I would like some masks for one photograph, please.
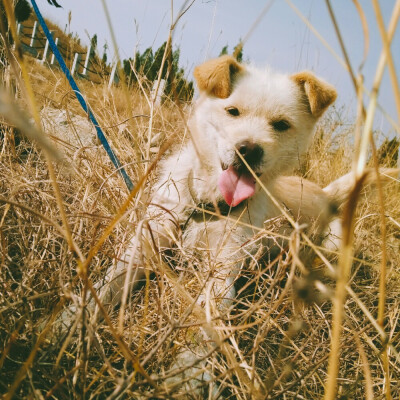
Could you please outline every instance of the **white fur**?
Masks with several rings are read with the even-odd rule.
[[[304,91],[290,76],[273,72],[268,69],[260,70],[249,66],[234,82],[231,95],[225,99],[202,93],[189,124],[191,137],[181,150],[174,153],[162,163],[160,175],[152,197],[151,205],[148,210],[148,220],[159,249],[167,248],[173,245],[171,237],[176,236],[176,227],[185,224],[194,207],[201,203],[216,203],[223,200],[217,184],[223,165],[231,165],[236,157],[235,144],[245,140],[251,141],[261,146],[263,150],[262,162],[257,167],[255,172],[260,175],[255,194],[246,201],[246,205],[232,210],[228,218],[198,215],[190,219],[183,234],[183,245],[186,250],[205,251],[211,260],[212,277],[206,285],[206,293],[200,297],[200,303],[213,301],[214,306],[209,309],[224,311],[228,309],[235,295],[234,281],[245,257],[253,256],[261,245],[271,248],[271,239],[254,240],[262,228],[267,227],[286,210],[298,224],[304,224],[320,233],[328,220],[330,197],[316,185],[299,177],[286,177],[282,175],[298,165],[311,140],[317,119],[310,111]],[[135,264],[139,271],[143,262],[136,245],[132,244],[117,266],[113,276],[118,276],[105,287],[102,294],[104,301],[116,304],[120,301],[125,272],[129,258],[135,253]],[[273,128],[272,121],[283,119],[291,123],[288,131],[278,132]],[[288,222],[279,227],[279,234],[289,235],[293,228]],[[181,366],[187,357],[187,365],[194,356],[184,353],[179,356],[176,366]],[[235,117],[227,113],[226,107],[237,107],[241,114]],[[202,271],[206,277],[209,271]]]
[[[230,57],[225,56],[210,63],[195,76],[202,91],[189,123],[191,137],[186,144],[161,163],[159,177],[153,191],[145,220],[140,223],[130,245],[115,267],[110,268],[104,280],[105,286],[98,288],[104,305],[116,306],[141,278],[146,264],[144,257],[151,257],[153,253],[146,254],[146,249],[155,241],[159,250],[174,246],[174,238],[178,237],[177,226],[185,227],[179,245],[185,253],[196,252],[204,262],[199,263],[198,278],[205,281],[199,283],[204,289],[193,308],[203,310],[202,319],[207,321],[199,331],[196,342],[204,342],[196,348],[183,350],[178,354],[172,370],[187,367],[185,371],[166,381],[168,385],[180,385],[183,379],[187,381],[185,388],[202,397],[200,382],[209,382],[210,392],[209,398],[217,398],[219,390],[207,368],[207,360],[196,362],[216,345],[226,359],[236,364],[236,357],[229,346],[225,346],[221,336],[225,330],[217,322],[229,311],[235,296],[234,280],[246,259],[252,258],[261,247],[272,253],[286,243],[283,237],[289,237],[294,229],[304,229],[320,242],[326,229],[332,231],[331,240],[326,241],[328,247],[336,249],[339,245],[341,220],[331,218],[332,201],[338,206],[346,200],[354,181],[350,173],[323,189],[311,182],[296,176],[286,176],[294,167],[298,166],[312,139],[315,123],[336,96],[334,89],[308,72],[292,76],[276,73],[268,69],[241,66]],[[191,213],[202,204],[220,204],[223,200],[218,183],[224,168],[238,162],[237,145],[245,140],[255,143],[262,148],[262,159],[254,167],[258,179],[254,195],[224,216],[218,215],[218,209],[213,213]],[[281,131],[274,128],[273,121],[284,120],[291,124],[289,129]],[[240,379],[245,379],[252,369],[242,360],[243,373]],[[217,84],[226,79],[226,85],[216,90],[207,86]],[[239,116],[233,116],[226,111],[230,107],[237,107]],[[266,230],[272,230],[278,234],[277,239],[265,234]],[[254,388],[258,383],[249,379],[248,385]],[[64,329],[67,321],[62,321]]]

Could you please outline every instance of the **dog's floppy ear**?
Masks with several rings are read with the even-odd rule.
[[[306,72],[301,72],[291,76],[291,77],[304,91],[308,99],[309,104],[310,108],[311,114],[317,118],[321,116],[328,107],[328,106],[334,102],[337,96],[337,93],[333,86],[319,79],[313,74],[311,72],[305,71]]]
[[[225,55],[218,58],[210,60],[198,66],[194,70],[194,74],[199,90],[207,93],[219,98],[227,98],[231,93],[233,81],[238,73],[244,71],[244,67],[240,64],[231,56]]]

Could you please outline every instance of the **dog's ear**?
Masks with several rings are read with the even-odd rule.
[[[240,64],[231,56],[225,55],[216,59],[212,59],[198,66],[194,70],[194,74],[199,90],[219,98],[227,98],[231,93],[233,81],[238,74],[244,71],[244,67]]]
[[[307,72],[301,72],[291,76],[291,77],[304,91],[308,99],[309,104],[310,108],[311,114],[317,118],[321,116],[328,107],[328,106],[334,102],[337,96],[337,92],[333,86],[317,78],[313,73],[305,71]]]

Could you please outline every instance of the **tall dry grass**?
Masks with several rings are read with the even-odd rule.
[[[175,249],[161,257],[154,248],[149,250],[152,256],[145,261],[152,273],[121,310],[117,310],[102,322],[92,323],[88,315],[86,297],[93,284],[102,280],[108,267],[117,260],[143,220],[156,173],[158,155],[171,140],[179,145],[187,134],[186,124],[187,110],[172,99],[155,109],[147,92],[139,87],[128,92],[125,88],[78,82],[117,154],[136,186],[135,196],[129,195],[123,182],[94,136],[94,132],[80,108],[63,75],[26,58],[24,64],[12,62],[4,77],[12,96],[9,106],[26,117],[34,105],[51,148],[64,158],[56,163],[44,149],[38,137],[27,138],[27,127],[16,125],[5,115],[1,123],[0,150],[0,235],[1,257],[0,284],[0,391],[6,398],[192,398],[166,381],[174,372],[169,369],[183,347],[196,348],[198,326],[206,323],[206,316],[194,303],[200,291],[199,276],[203,264],[211,262],[194,251],[180,248],[180,237]],[[400,248],[400,197],[398,181],[377,193],[361,192],[346,213],[345,229],[351,227],[345,247],[337,254],[313,247],[318,254],[312,265],[302,265],[296,256],[307,245],[302,236],[295,234],[276,260],[253,259],[241,273],[237,283],[238,294],[237,303],[230,314],[212,321],[223,341],[217,349],[207,354],[208,370],[219,387],[221,398],[316,399],[386,399],[400,397],[400,321],[400,267],[398,259]],[[373,112],[373,103],[353,124],[343,126],[337,114],[330,113],[319,126],[307,159],[300,165],[297,172],[323,186],[354,168],[361,174],[367,160],[372,168],[375,160],[361,143],[371,137],[366,122]],[[76,307],[65,332],[57,331],[59,317],[71,310],[71,303]],[[358,127],[365,127],[358,141],[353,139]],[[394,161],[390,156],[379,163],[388,165]],[[28,89],[31,85],[34,103]]]

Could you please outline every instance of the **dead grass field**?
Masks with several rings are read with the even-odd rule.
[[[64,399],[79,398],[136,399],[191,398],[190,393],[183,393],[165,383],[172,361],[182,346],[195,345],[197,325],[205,323],[205,317],[193,304],[199,290],[195,277],[205,259],[199,259],[194,252],[180,251],[176,248],[162,256],[155,251],[146,262],[152,273],[145,284],[134,293],[122,311],[117,309],[107,322],[91,323],[85,301],[89,285],[102,279],[107,268],[119,257],[144,216],[157,168],[151,172],[125,210],[121,208],[128,198],[127,189],[95,137],[95,133],[61,73],[44,67],[32,60],[25,60],[45,134],[62,156],[63,161],[49,161],[40,145],[34,143],[5,119],[1,122],[0,155],[0,391],[6,399]],[[242,272],[237,284],[239,295],[233,312],[227,318],[213,321],[235,358],[234,362],[215,351],[208,357],[210,371],[221,388],[223,399],[323,399],[329,375],[328,366],[332,348],[333,304],[339,302],[336,290],[342,275],[340,255],[322,250],[311,265],[299,266],[296,255],[306,244],[294,233],[290,245],[274,262],[254,261]],[[354,245],[343,310],[336,399],[394,399],[400,397],[400,200],[399,181],[384,187],[384,205],[376,195],[361,194],[355,214]],[[140,88],[127,91],[120,87],[107,88],[107,83],[96,85],[81,81],[80,86],[115,151],[134,183],[138,183],[165,144],[172,138],[180,144],[187,134],[185,120],[191,108],[168,100],[159,108],[153,108]],[[353,141],[355,124],[343,126],[332,111],[319,125],[307,159],[300,165],[297,172],[323,186],[350,170],[355,156]],[[30,99],[23,87],[27,83],[20,71],[10,69],[8,87],[16,87],[15,102],[28,111]],[[77,306],[68,331],[59,333],[56,322],[71,303]],[[382,324],[378,308],[384,299],[384,316]],[[392,159],[380,159],[380,165],[389,165]],[[89,258],[87,271],[79,270]],[[385,278],[385,293],[380,282]]]

